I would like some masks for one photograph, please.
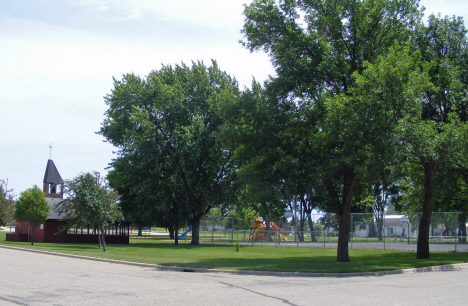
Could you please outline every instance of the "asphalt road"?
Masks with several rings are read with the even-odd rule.
[[[343,305],[468,305],[468,296],[466,292],[466,283],[468,279],[468,268],[455,271],[414,273],[400,275],[344,277],[283,277],[213,273],[199,273],[159,271],[155,269],[64,257],[0,248],[0,305],[179,305]]]

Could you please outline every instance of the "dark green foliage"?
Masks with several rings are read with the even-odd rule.
[[[215,61],[210,68],[199,62],[189,67],[185,65],[163,66],[159,71],[153,71],[144,79],[132,74],[125,75],[122,80],[114,80],[114,90],[105,99],[109,107],[99,133],[119,149],[117,158],[113,160],[109,178],[111,184],[120,194],[124,210],[131,212],[133,217],[142,222],[157,222],[159,226],[174,227],[177,245],[177,230],[188,223],[193,227],[192,244],[199,244],[199,223],[201,218],[209,212],[212,207],[225,204],[234,198],[233,170],[234,165],[231,159],[231,153],[217,141],[216,133],[223,122],[217,113],[219,104],[233,99],[239,94],[236,81],[218,68]]]
[[[412,179],[407,190],[419,192],[423,200],[414,200],[418,198],[413,195],[406,197],[414,201],[409,206],[421,206],[422,214],[419,229],[417,258],[429,258],[429,232],[431,216],[434,209],[438,177],[441,178],[440,173],[452,169],[467,169],[467,145],[466,141],[467,129],[466,121],[467,101],[467,45],[466,31],[463,22],[460,18],[441,18],[431,15],[428,21],[428,25],[419,24],[411,38],[411,44],[415,52],[420,52],[422,59],[426,62],[425,67],[432,85],[426,89],[424,98],[421,102],[420,114],[407,121],[402,130],[402,140],[408,145],[409,161],[415,164],[409,168],[415,172],[410,172]],[[415,182],[421,182],[418,186]]]
[[[40,190],[38,186],[34,186],[21,193],[19,198],[16,204],[15,211],[15,218],[20,221],[27,222],[30,224],[32,231],[32,236],[31,245],[35,244],[34,243],[34,235],[36,227],[45,221],[48,216],[50,208],[45,199],[45,194]]]
[[[370,66],[365,63],[375,61],[379,56],[386,55],[391,47],[408,39],[410,32],[418,22],[421,14],[415,1],[278,1],[258,0],[245,8],[246,21],[243,32],[245,36],[244,45],[251,50],[263,50],[269,53],[278,75],[267,84],[269,95],[277,104],[269,108],[286,110],[287,122],[295,123],[281,139],[302,140],[287,155],[285,168],[297,175],[302,171],[309,176],[313,176],[313,180],[304,180],[308,183],[302,187],[296,183],[305,181],[298,176],[294,181],[299,189],[295,192],[301,200],[321,198],[321,208],[337,213],[342,231],[338,251],[338,261],[348,261],[347,247],[351,202],[355,186],[373,163],[382,163],[390,154],[382,156],[387,121],[380,120],[392,116],[392,112],[380,112],[379,106],[383,105],[384,109],[392,109],[389,103],[394,97],[390,94],[378,98],[382,103],[372,109],[372,115],[367,114],[370,105],[374,102],[371,97],[366,97],[366,82],[361,82],[358,88],[352,89],[357,78],[353,73],[364,73]],[[372,93],[373,78],[370,71],[361,79],[368,78],[368,87]],[[384,73],[377,73],[382,85],[388,82]],[[324,199],[320,190],[326,191],[328,200]],[[293,166],[295,161],[301,159],[297,168]],[[311,205],[304,205],[305,210]]]

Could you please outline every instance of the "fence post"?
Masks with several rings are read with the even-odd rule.
[[[410,226],[409,217],[407,217],[408,229],[407,238],[408,236],[408,245],[410,245]]]
[[[296,244],[298,249],[299,241],[301,239],[296,239]],[[298,234],[300,233],[297,231],[297,227],[296,226],[296,230],[295,230],[297,238],[299,238]]]
[[[253,217],[252,225],[251,230],[249,233],[249,238],[251,238],[252,246],[254,245],[255,233],[255,221],[256,217]]]
[[[266,238],[267,242],[270,242],[271,241],[270,230],[270,226],[271,228],[270,222],[268,221],[267,237]],[[269,221],[270,220],[269,218],[268,218]]]
[[[279,224],[278,226],[278,230],[277,234],[278,233],[277,237],[278,241],[278,246],[280,246],[281,238],[281,224],[280,222],[282,221],[279,221],[278,224]]]

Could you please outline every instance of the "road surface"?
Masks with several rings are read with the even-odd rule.
[[[417,273],[397,275],[354,277],[282,277],[251,275],[237,275],[217,273],[200,273],[161,271],[155,269],[42,254],[24,251],[0,248],[0,305],[182,305],[316,305],[464,305],[468,304],[468,296],[466,292],[466,283],[468,279],[468,268],[455,271]]]

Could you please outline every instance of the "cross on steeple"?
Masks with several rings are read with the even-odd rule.
[[[52,147],[53,149],[51,142],[49,147],[50,149],[50,158],[48,159],[51,159],[51,153]]]

